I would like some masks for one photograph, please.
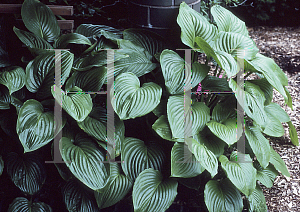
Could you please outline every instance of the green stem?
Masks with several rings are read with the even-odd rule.
[[[209,108],[211,108],[215,107],[215,106],[218,102],[218,98],[215,98],[211,103],[209,106]],[[216,96],[218,97],[217,94]]]
[[[206,55],[206,60],[205,65],[209,65],[208,64],[210,58],[207,56]]]
[[[196,51],[194,51],[193,60],[193,62],[198,62],[198,52]]]
[[[217,97],[216,93],[215,95],[214,93],[212,97],[209,101],[208,107],[210,107],[210,105],[214,102]]]

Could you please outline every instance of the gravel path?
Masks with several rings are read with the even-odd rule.
[[[300,136],[300,28],[285,28],[277,27],[273,28],[267,27],[256,27],[248,29],[251,37],[255,42],[261,53],[274,59],[275,61],[282,69],[288,77],[288,85],[287,87],[292,97],[293,103],[293,112],[289,107],[285,105],[283,97],[276,91],[273,92],[274,94],[273,102],[275,102],[282,106],[289,115],[298,133],[298,139]],[[275,179],[274,186],[270,189],[262,186],[266,199],[269,212],[296,212],[300,211],[300,165],[300,147],[292,146],[289,136],[287,124],[284,124],[285,134],[282,138],[269,138],[270,143],[277,153],[279,153],[285,162],[291,175],[291,178],[284,177],[282,174]]]

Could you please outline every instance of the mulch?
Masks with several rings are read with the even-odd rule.
[[[287,87],[291,95],[293,102],[293,111],[286,105],[285,105],[283,97],[276,91],[273,92],[274,96],[273,101],[279,104],[289,115],[297,131],[298,137],[300,139],[300,27],[296,28],[282,27],[261,27],[247,28],[251,37],[255,42],[261,53],[275,60],[275,61],[288,77],[288,85]],[[291,175],[290,179],[280,174],[275,180],[273,187],[269,189],[262,185],[262,187],[266,200],[269,212],[296,212],[300,210],[300,165],[300,147],[293,146],[290,140],[287,124],[283,124],[285,132],[284,136],[280,138],[268,138],[272,147],[282,158],[285,162]]]

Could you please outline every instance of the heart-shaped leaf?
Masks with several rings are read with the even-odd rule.
[[[265,106],[265,111],[268,118],[268,120],[264,129],[263,133],[274,137],[280,137],[284,135],[284,130],[280,120],[278,119],[281,119],[288,122],[290,119],[288,115],[286,113],[280,106],[275,103]]]
[[[25,84],[28,90],[33,93],[37,93],[39,99],[44,99],[51,96],[51,87],[54,81],[53,81],[55,73],[55,55],[53,51],[47,52],[38,56],[33,60],[29,62],[26,68],[26,79]],[[67,51],[61,51],[61,84],[63,85],[69,76],[73,62],[74,58],[73,54]]]
[[[62,107],[69,115],[73,117],[76,121],[81,122],[87,117],[92,110],[93,104],[90,94],[86,94],[79,88],[75,86],[72,88],[67,90],[66,92],[73,92],[69,94],[67,94],[61,93],[62,105]],[[55,86],[52,86],[52,94],[55,99],[55,89],[60,89]]]
[[[68,44],[79,44],[92,45],[91,41],[86,37],[83,35],[76,33],[70,33],[62,35],[56,40],[55,40],[54,44],[54,48],[57,49],[62,49],[66,48]]]
[[[112,94],[113,88],[110,93],[112,104],[115,111],[117,113],[121,120],[129,119],[143,116],[151,112],[159,103],[161,98],[162,92],[162,88],[158,85],[152,82],[144,83],[142,87],[140,87],[140,82],[138,78],[135,74],[131,73],[123,73],[116,78],[114,91],[116,92]]]
[[[252,212],[266,212],[268,211],[264,194],[259,184],[257,183],[256,182],[256,186],[252,193],[248,198],[250,205],[249,211]]]
[[[143,141],[136,138],[126,137],[124,141],[122,146],[122,150],[121,154],[122,168],[127,177],[133,182],[139,174],[144,170],[149,168],[153,168],[157,170],[161,170],[165,155],[163,151],[157,144],[153,143],[148,146],[145,145]]]
[[[93,198],[93,193],[90,189],[83,185],[79,182],[74,180],[69,180],[63,188],[63,192],[64,200],[66,207],[69,211],[87,212],[89,211],[98,212],[99,210],[95,201]]]
[[[257,170],[257,174],[256,178],[264,185],[268,188],[271,188],[273,185],[275,179],[279,174],[278,172],[272,164],[270,164],[265,168],[261,167],[257,161],[255,161],[253,165]]]
[[[232,91],[228,84],[228,82],[226,78],[221,78],[213,76],[208,75],[202,80],[201,85],[203,91],[207,90],[217,92],[225,92],[232,93]],[[217,93],[219,94],[217,95],[222,95],[222,94]],[[229,94],[225,94],[223,95],[228,95]]]
[[[125,175],[121,173],[121,167],[116,163],[110,163],[110,177],[106,186],[102,189],[96,190],[94,193],[99,209],[106,208],[115,204],[124,198],[131,188],[132,188],[133,182],[128,179]]]
[[[232,79],[229,80],[229,85],[230,87],[235,93],[237,100],[241,106],[244,110],[246,114],[262,127],[266,127],[265,126],[268,120],[268,118],[264,109],[265,96],[261,89],[256,85],[248,81],[245,81],[245,88],[243,89]]]
[[[182,94],[184,93],[185,81],[185,75],[186,75],[185,71],[186,67],[188,67],[184,60],[175,52],[171,50],[165,50],[161,53],[160,58],[161,66],[163,75],[165,80],[165,84],[170,94]],[[189,84],[191,85],[191,89],[198,85],[207,75],[210,69],[210,67],[203,64],[196,63],[192,63],[192,73],[190,69],[188,70],[192,79],[189,79],[188,85]]]
[[[224,211],[238,212],[242,211],[243,207],[243,203],[241,195],[236,187],[231,183],[229,179],[225,178],[227,179],[222,179],[221,181],[213,180],[208,181],[205,186],[204,193],[204,200],[207,207],[209,211],[219,211],[226,212]]]
[[[13,201],[9,206],[8,212],[52,212],[52,208],[48,205],[42,202],[33,202],[29,201],[24,197],[18,197],[13,200]]]
[[[177,194],[177,189],[178,185],[177,181],[171,179],[163,180],[162,174],[158,171],[151,168],[145,170],[141,173],[139,175],[136,180],[134,184],[132,193],[134,209],[135,212],[145,212],[143,211],[151,212],[166,211],[170,206],[174,200]]]
[[[220,123],[216,122],[217,121],[212,120],[206,124],[213,134],[224,141],[228,144],[231,145],[237,142],[238,140],[242,135],[243,130],[242,127],[242,123],[237,123],[236,119],[226,119]]]
[[[81,122],[78,122],[79,127],[85,131],[88,134],[101,141],[105,142],[104,145],[106,145],[107,141],[107,111],[103,108],[99,106],[100,107],[94,107],[90,114]],[[120,154],[121,150],[121,146],[124,140],[125,128],[123,121],[122,122],[116,114],[114,116],[115,120],[114,124],[115,144],[115,155],[117,156]]]
[[[271,156],[270,159],[270,163],[272,163],[276,169],[277,170],[279,171],[284,175],[288,177],[290,177],[290,174],[285,164],[285,163],[278,153],[272,148],[270,148],[270,152]]]
[[[15,185],[22,191],[28,194],[32,195],[38,192],[41,188],[45,182],[46,176],[45,170],[41,162],[37,156],[31,154],[31,155],[26,154],[22,156],[20,156],[13,152],[8,155],[9,156],[7,160],[7,172],[10,177]]]
[[[218,122],[221,122],[227,119],[231,119],[236,118],[236,114],[235,107],[232,107],[233,103],[232,101],[223,103],[218,103],[214,108],[212,114],[212,120],[214,120]]]
[[[50,142],[54,137],[54,114],[52,111],[44,112],[44,109],[41,103],[33,99],[30,99],[25,102],[19,111],[16,128],[17,133],[22,144],[24,149],[24,152],[28,152],[36,150]]]
[[[44,39],[43,38],[36,35],[30,32],[24,31],[19,29],[15,27],[13,29],[15,33],[22,42],[28,47],[32,49],[41,49],[45,50],[49,49],[53,49],[53,47]]]
[[[119,50],[116,51],[115,56],[116,54],[118,58],[124,55],[129,55],[119,60],[115,60],[114,69],[115,67],[115,76],[119,75],[119,74],[127,72],[131,72],[133,73],[138,77],[142,76],[150,72],[156,68],[157,64],[152,62],[152,55],[145,49],[144,48],[134,44],[134,43],[128,40],[119,39],[121,40],[118,40]]]
[[[253,71],[254,72],[258,72],[263,75],[268,82],[284,97],[286,103],[288,103],[288,97],[286,93],[284,86],[288,86],[288,82],[287,77],[277,64],[274,61],[274,60],[258,53],[254,59],[250,61],[246,60],[245,66],[245,70]]]
[[[213,44],[216,51],[222,51],[230,54],[234,57],[240,57],[243,59],[252,60],[256,55],[258,53],[258,49],[255,44],[253,40],[247,36],[242,35],[242,34],[231,32],[219,32]]]
[[[263,135],[260,131],[258,127],[252,126],[245,126],[245,134],[248,141],[254,154],[256,155],[257,159],[262,167],[265,168],[268,166],[270,159],[270,147],[269,142]]]
[[[218,162],[217,158],[213,152],[209,150],[206,146],[201,144],[197,141],[194,139],[192,139],[192,142],[190,146],[189,147],[190,151],[194,154],[196,159],[200,162],[200,165],[204,167],[211,175],[213,178],[217,173],[218,166]]]
[[[100,150],[94,142],[90,138],[84,137],[80,135],[76,135],[74,143],[72,142],[70,138],[62,137],[61,141],[61,146],[60,151],[63,159],[70,170],[74,175],[77,178],[87,186],[92,189],[95,190],[105,187],[109,174],[109,168],[108,164],[105,160],[105,155],[104,151]]]
[[[168,119],[166,115],[161,115],[155,122],[152,126],[152,130],[153,128],[157,134],[162,138],[170,141],[177,142],[184,142],[184,139],[182,138],[174,138],[172,135],[171,129],[169,124]]]
[[[184,138],[184,117],[185,119],[184,112],[184,97],[183,95],[181,96],[170,96],[167,105],[167,113],[168,119],[172,133],[175,139],[176,138]],[[193,101],[192,104],[191,108],[192,112],[192,135],[195,135],[200,132],[204,128],[206,123],[210,120],[210,111],[208,107],[202,102],[197,102]]]
[[[176,142],[173,147],[171,153],[171,177],[189,178],[194,177],[202,173],[205,169],[201,164],[200,162],[196,160],[195,156],[192,154],[188,148],[188,146],[183,143],[178,143]]]
[[[81,34],[87,37],[90,37],[94,35],[98,36],[102,35],[103,30],[104,31],[113,33],[119,37],[121,40],[123,33],[122,31],[109,26],[101,25],[85,24],[81,24],[81,25],[77,27],[76,32],[77,33]]]
[[[11,94],[16,91],[20,90],[25,84],[25,72],[23,68],[14,66],[15,67],[6,68],[4,71],[0,72],[0,84],[2,84],[6,86],[9,90],[9,94]]]
[[[243,193],[247,196],[249,196],[255,188],[256,180],[256,169],[253,167],[252,160],[249,155],[240,153],[237,155],[237,152],[232,152],[231,156],[230,157],[230,162],[226,156],[222,155],[218,158],[221,163],[222,169],[226,172],[227,176],[234,185]],[[240,161],[236,161],[238,158]],[[240,154],[239,158],[238,157]]]
[[[184,2],[180,3],[179,13],[177,18],[177,22],[181,29],[181,39],[183,43],[193,49],[197,49],[198,47],[195,43],[195,39],[196,37],[200,37],[206,41],[208,43],[212,42],[214,39],[217,33],[217,29],[214,25],[209,23],[204,17],[197,12],[191,8]]]
[[[216,23],[218,27],[218,31],[232,32],[239,33],[245,36],[248,36],[248,31],[246,27],[245,22],[242,21],[233,14],[233,13],[219,5],[214,5],[211,9],[211,13],[213,16]]]
[[[22,3],[21,13],[22,19],[27,29],[33,33],[37,36],[42,38],[49,42],[51,42],[55,39],[60,35],[60,29],[58,25],[57,21],[54,15],[50,9],[45,5],[39,1],[37,0],[25,0],[23,4]]]
[[[273,86],[264,78],[260,79],[254,80],[248,80],[252,83],[259,86],[259,87],[263,92],[265,96],[265,100],[266,99],[264,103],[265,106],[269,105],[272,101],[273,97]]]
[[[164,40],[161,36],[151,31],[142,29],[126,29],[123,33],[124,39],[130,41],[136,45],[138,45],[142,47],[150,53],[150,55],[155,56],[155,54],[160,53],[165,49]]]
[[[100,67],[91,68],[91,69],[87,71],[75,71],[72,75],[67,81],[65,85],[65,89],[69,89],[75,86],[82,88],[82,90],[87,91],[91,91],[89,92],[96,91],[94,92],[100,91],[106,79],[107,75],[107,71],[106,67],[102,66]]]
[[[212,57],[223,70],[225,70],[226,73],[228,77],[232,77],[236,75],[237,74],[239,70],[237,68],[237,63],[233,57],[233,56],[228,53],[224,52],[225,51],[220,51],[213,49],[213,47],[202,38],[201,37],[197,37],[196,36],[195,41],[197,44],[204,52],[208,57]]]
[[[1,84],[0,85],[0,109],[3,110],[10,109],[10,104],[13,100],[12,101],[12,96],[11,96],[7,87]]]
[[[226,143],[224,142],[212,133],[208,128],[209,127],[205,127],[201,132],[193,136],[194,139],[200,144],[204,146],[213,153],[217,158],[224,153],[224,149],[226,145]]]

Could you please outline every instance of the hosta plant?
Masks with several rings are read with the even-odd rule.
[[[0,163],[1,174],[5,163],[13,183],[29,196],[37,195],[46,178],[43,165],[36,156],[52,145],[52,154],[58,173],[66,182],[62,192],[67,211],[94,211],[112,207],[123,199],[129,199],[135,211],[167,211],[182,190],[196,193],[193,205],[202,205],[202,211],[242,211],[244,207],[252,211],[268,211],[260,185],[270,188],[279,172],[286,176],[290,175],[283,161],[270,145],[266,136],[281,137],[284,133],[282,122],[288,123],[291,140],[294,145],[299,145],[296,131],[287,113],[277,104],[272,102],[274,88],[283,96],[288,106],[292,107],[292,100],[287,88],[287,78],[273,60],[259,53],[254,41],[249,37],[245,24],[222,6],[214,6],[210,9],[216,24],[209,23],[206,18],[189,7],[183,2],[180,6],[177,22],[181,29],[181,41],[187,46],[185,52],[166,45],[159,35],[141,29],[127,29],[123,31],[102,25],[82,24],[73,33],[61,35],[55,17],[47,7],[36,0],[25,0],[22,7],[22,18],[28,31],[14,28],[15,33],[31,52],[30,61],[24,60],[24,67],[4,67],[0,72],[1,96],[0,106],[3,111],[15,108],[17,141],[22,144],[23,150],[10,153],[1,152]],[[9,207],[9,211],[52,211],[51,207],[35,196],[34,200],[21,197],[16,198]],[[61,49],[61,89],[53,83],[57,76],[54,49]],[[108,135],[112,130],[114,134],[114,158],[108,148]],[[63,115],[55,114],[54,105],[59,98]],[[2,123],[2,130],[13,137],[13,132]],[[113,74],[109,58],[114,48]],[[108,129],[108,121],[113,118],[114,129]],[[206,56],[203,64],[199,59],[200,54]],[[239,75],[245,78],[245,83],[239,83]],[[61,163],[55,159],[57,153],[62,157]],[[256,75],[256,79],[248,80],[249,74]],[[113,75],[114,79],[113,87],[108,84]],[[58,128],[61,119],[62,133]],[[238,114],[243,114],[242,119],[238,119]]]

